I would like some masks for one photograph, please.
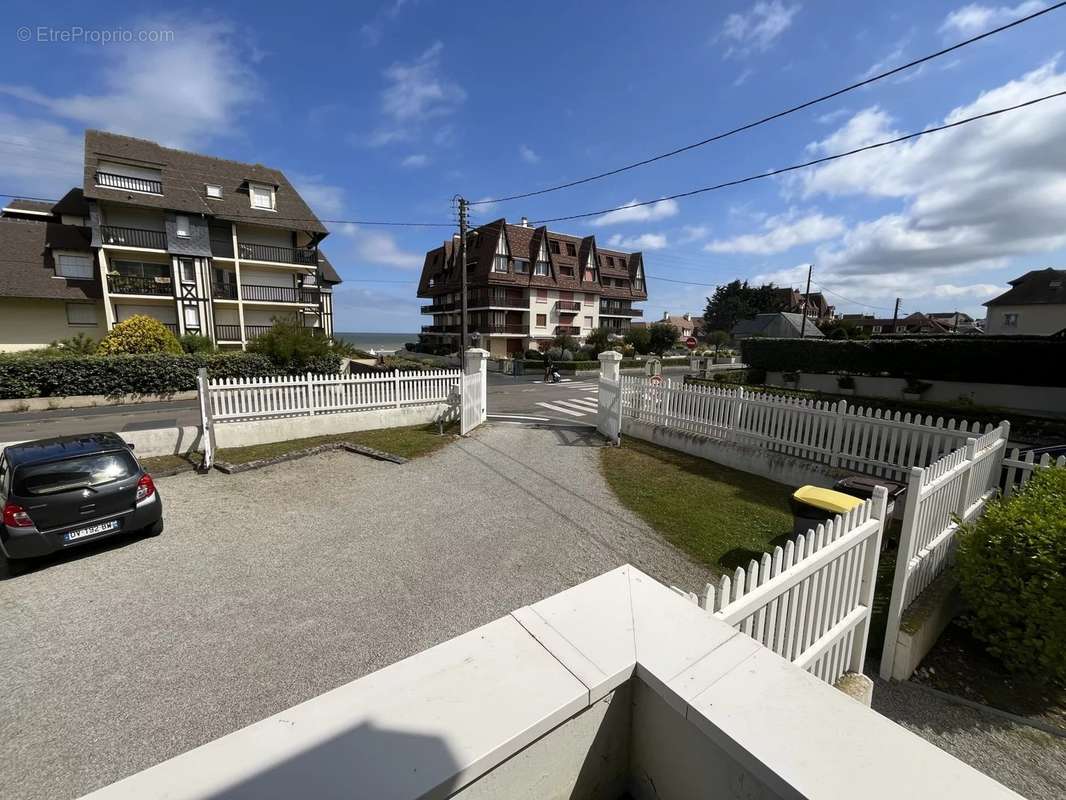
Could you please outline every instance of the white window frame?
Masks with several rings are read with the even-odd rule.
[[[594,326],[594,320],[593,316],[584,316],[585,328],[591,330]]]
[[[530,263],[528,259],[515,258],[514,261],[514,270],[516,274],[529,274],[530,268]]]
[[[53,251],[53,257],[55,277],[71,280],[94,280],[94,275],[93,259],[91,254],[80,253],[71,251]],[[84,275],[67,275],[62,272],[62,258],[73,258],[82,260],[88,264],[88,274]]]
[[[96,309],[96,305],[92,303],[86,303],[68,302],[66,305],[66,316],[68,326],[85,327],[96,327],[99,323],[99,318]],[[71,316],[71,308],[91,309],[93,318],[92,321],[75,321]]]
[[[547,328],[547,314],[536,313],[535,318],[535,327],[540,328]],[[544,318],[543,323],[538,320],[542,317]]]
[[[1020,314],[1017,312],[1004,312],[1003,317],[1003,326],[1006,328],[1017,328],[1020,318]]]
[[[183,305],[183,317],[185,328],[193,327],[200,328],[200,318],[198,305]]]
[[[221,185],[211,184],[205,184],[205,193],[207,198],[212,199],[223,199],[223,188]],[[212,194],[213,189],[217,193]]]
[[[270,185],[254,183],[249,183],[249,189],[250,207],[257,210],[267,210],[272,211],[276,210],[276,193],[274,187]],[[256,191],[263,192],[269,192],[270,204],[269,206],[260,205],[256,203]]]
[[[191,224],[189,216],[185,215],[175,215],[175,233],[177,237],[184,238],[189,238],[191,235]]]
[[[194,260],[190,258],[182,258],[178,260],[178,269],[180,281],[184,283],[192,284],[196,283],[196,265]],[[191,270],[191,276],[187,276],[185,269],[188,266]]]

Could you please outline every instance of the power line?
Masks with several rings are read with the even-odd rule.
[[[878,310],[883,310],[887,311],[892,309],[888,307],[874,305],[853,300],[839,293],[820,284],[812,282],[814,286],[820,290],[831,294],[847,302],[857,305]]]
[[[471,206],[489,203],[511,201],[545,194],[595,181],[681,154],[754,128],[824,102],[938,58],[974,43],[1025,23],[1037,17],[1066,6],[1066,0],[1053,5],[935,52],[781,111],[712,136],[697,142],[620,167],[594,175],[542,189],[491,199],[470,202]]]
[[[961,126],[970,123],[1014,111],[1066,95],[1066,91],[1060,91],[1031,100],[901,136],[793,165],[764,172],[754,175],[655,199],[591,212],[586,212],[532,221],[535,225],[599,216],[613,212],[651,205],[664,201],[689,197],[779,175],[895,144]]]

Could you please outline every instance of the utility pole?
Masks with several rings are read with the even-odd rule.
[[[801,339],[805,337],[805,329],[807,321],[811,280],[811,277],[813,269],[813,263],[808,265],[808,273],[806,285],[806,292],[802,306]]]
[[[891,333],[896,333],[896,325],[898,318],[901,300],[901,298],[897,297],[895,302],[893,318]]]
[[[461,196],[457,196],[460,243],[461,285],[461,314],[459,355],[460,359],[460,369],[465,370],[464,359],[468,336],[467,267],[467,238],[468,216],[468,202]]]

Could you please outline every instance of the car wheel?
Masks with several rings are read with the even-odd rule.
[[[141,531],[142,536],[153,537],[160,535],[163,530],[163,520],[159,519],[154,523]]]

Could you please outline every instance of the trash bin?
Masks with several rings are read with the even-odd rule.
[[[811,485],[805,485],[797,489],[790,498],[790,504],[794,519],[793,535],[805,534],[809,530],[839,514],[843,514],[862,503],[861,499],[842,492]]]
[[[837,481],[834,485],[833,490],[864,500],[872,499],[874,491],[877,486],[884,486],[887,491],[889,507],[906,491],[906,484],[886,478],[861,475],[851,475]]]

